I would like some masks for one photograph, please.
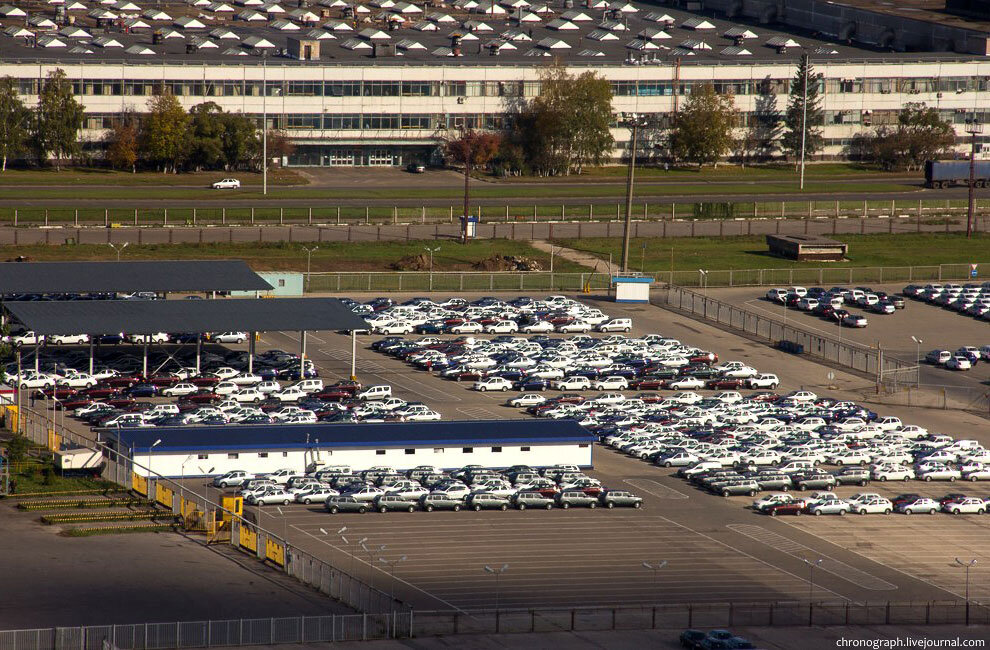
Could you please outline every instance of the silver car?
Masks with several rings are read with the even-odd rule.
[[[850,509],[850,504],[838,498],[830,498],[817,503],[811,504],[807,509],[809,513],[816,516],[827,515],[838,515],[842,516],[848,513]]]

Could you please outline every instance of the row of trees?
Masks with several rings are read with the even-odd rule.
[[[215,102],[206,102],[195,106],[187,112],[170,92],[150,98],[146,113],[125,112],[115,118],[103,141],[103,158],[111,167],[134,171],[139,165],[164,171],[218,169],[228,170],[261,168],[262,137],[254,121],[243,114],[225,112]],[[84,119],[84,107],[74,98],[72,85],[60,69],[50,73],[41,87],[38,106],[31,110],[21,101],[16,80],[6,76],[0,80],[0,157],[5,171],[8,159],[30,154],[41,165],[51,160],[58,169],[64,161],[77,157],[81,151],[80,133]],[[282,130],[268,129],[268,152],[271,157],[288,155],[293,148]]]
[[[897,126],[878,125],[872,131],[856,134],[846,153],[852,158],[872,163],[889,170],[900,169],[922,169],[926,160],[936,160],[949,154],[956,141],[956,135],[952,125],[941,118],[937,109],[928,107],[923,103],[907,103],[899,113]]]

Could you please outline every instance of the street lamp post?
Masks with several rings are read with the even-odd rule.
[[[267,168],[268,164],[267,151],[267,65],[267,52],[262,49],[263,71],[263,82],[262,86],[263,104],[263,158],[262,162],[263,172],[263,195],[267,195]]]
[[[109,242],[106,244],[116,251],[116,261],[119,262],[120,260],[120,256],[122,252],[129,244],[129,242],[125,242],[121,245],[119,247],[113,243]]]
[[[977,138],[983,131],[983,124],[976,122],[975,113],[973,119],[968,121],[966,128],[967,133],[971,134],[971,147],[969,163],[968,200],[966,237],[970,238],[972,234],[975,206],[975,188],[976,184],[975,167],[975,157],[977,145]]]
[[[396,584],[395,572],[397,565],[406,560],[407,556],[404,555],[391,561],[379,556],[378,560],[389,567],[391,576],[390,597],[390,603],[394,603],[395,582]]]
[[[800,185],[799,189],[803,190],[805,183],[805,167],[806,147],[807,125],[807,106],[808,84],[808,73],[810,65],[810,57],[803,55],[802,62],[804,65],[803,88],[802,111],[802,129],[800,151]]]
[[[336,531],[336,534],[342,538],[344,533],[348,530],[345,525]],[[333,551],[337,548],[331,544],[331,565],[333,568],[334,564],[333,559],[334,555]],[[323,528],[319,528],[319,531],[325,536],[330,536],[329,532]]]
[[[707,290],[708,276],[709,272],[706,270],[698,269],[699,275],[699,281],[703,286],[703,292],[706,298],[707,296]]]
[[[287,520],[283,511],[280,507],[275,507],[282,519],[283,525],[283,536],[282,538],[283,542],[287,544]]]
[[[434,253],[439,251],[441,247],[439,246],[432,248],[427,246],[423,248],[428,252],[430,257],[429,268],[429,290],[432,291],[433,289],[433,273],[434,257]]]
[[[148,475],[149,479],[152,478],[153,473],[152,471],[152,467],[153,449],[162,443],[162,439],[158,438],[149,448],[148,461]]]
[[[918,338],[912,335],[911,338],[916,344],[916,359],[919,364],[921,360],[920,353],[920,346],[923,342],[923,339]]]
[[[372,588],[374,588],[374,580],[375,576],[374,563],[376,554],[384,552],[388,545],[382,544],[376,548],[362,543],[360,545],[362,550],[367,554],[368,558],[367,562],[371,570],[370,572],[369,583]]]
[[[623,245],[621,263],[621,273],[629,273],[629,249],[631,233],[631,222],[636,158],[638,147],[638,131],[642,124],[640,115],[633,113],[627,115],[622,125],[632,129],[627,179],[626,198],[626,208],[623,232]]]
[[[822,558],[812,561],[804,557],[804,562],[808,565],[810,573],[809,588],[809,602],[813,601],[814,593],[814,571],[816,567],[820,567],[823,562]]]
[[[658,577],[660,570],[664,568],[667,564],[666,559],[652,564],[650,562],[644,561],[641,563],[644,568],[653,572],[653,592],[655,597],[659,594],[658,587]]]
[[[969,626],[970,620],[970,597],[969,593],[970,575],[970,569],[977,564],[978,560],[975,558],[965,562],[956,557],[954,561],[965,569],[965,598],[966,602],[965,619],[965,624]]]
[[[196,454],[190,454],[183,462],[180,466],[180,481],[179,485],[180,489],[180,513],[182,513],[182,501],[184,497],[184,474],[185,466],[190,462],[196,458]]]
[[[311,263],[311,259],[312,253],[319,249],[318,245],[311,248],[303,247],[303,249],[307,254],[306,281],[306,288],[309,289],[310,285]]]
[[[495,610],[497,615],[500,602],[500,578],[502,574],[508,570],[510,564],[506,563],[499,567],[493,567],[486,564],[483,568],[484,571],[489,574],[494,575],[495,579]]]

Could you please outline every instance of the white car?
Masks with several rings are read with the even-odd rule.
[[[295,497],[296,502],[308,505],[314,503],[322,503],[328,498],[334,496],[339,496],[339,492],[331,487],[323,485],[319,485],[302,492],[297,493]]]
[[[26,331],[19,334],[12,335],[6,337],[11,344],[17,347],[44,343],[46,337],[43,335],[38,335],[32,331]]]
[[[413,324],[408,322],[392,321],[385,321],[387,322],[377,323],[371,329],[376,333],[391,335],[400,335],[411,334],[414,330]]]
[[[519,331],[519,325],[514,321],[506,320],[502,320],[485,327],[485,332],[490,333],[502,334],[509,333],[515,333]]]
[[[241,189],[241,183],[238,179],[230,178],[225,178],[212,184],[212,189]]]
[[[583,376],[571,376],[556,380],[552,384],[553,388],[566,391],[575,390],[590,390],[592,386],[590,379]]]
[[[871,463],[873,459],[871,455],[863,451],[850,449],[842,452],[828,455],[826,459],[827,463],[840,466],[845,465],[856,465],[854,464],[865,465]]]
[[[502,377],[487,377],[475,382],[472,387],[472,389],[480,392],[493,391],[508,391],[513,387],[512,382]]]
[[[452,333],[457,334],[482,333],[484,330],[484,326],[477,322],[471,321],[468,321],[451,327],[449,331]]]
[[[271,393],[270,396],[283,402],[294,402],[306,398],[308,394],[304,391],[296,387],[288,387],[279,391]]]
[[[871,514],[890,514],[893,510],[893,505],[890,500],[882,497],[875,497],[856,501],[849,501],[850,508],[850,512],[862,515]]]
[[[609,390],[628,390],[629,386],[628,381],[626,378],[619,376],[607,376],[594,383],[594,389],[602,391]]]
[[[168,334],[163,332],[147,334],[132,334],[127,336],[127,340],[132,343],[139,344],[160,344],[169,342],[170,339]]]
[[[397,413],[409,421],[439,421],[443,418],[440,413],[436,411],[426,408],[428,409],[418,410],[408,413]]]
[[[294,501],[294,495],[278,487],[268,487],[262,491],[253,493],[249,495],[245,498],[245,502],[252,505],[262,506],[268,504],[276,504],[287,505]]]
[[[555,331],[554,325],[548,321],[541,320],[536,322],[525,325],[520,328],[520,331],[524,333],[550,333]]]
[[[560,333],[586,333],[591,331],[592,327],[590,323],[580,320],[575,320],[575,321],[557,326],[556,331]]]
[[[240,386],[252,386],[260,384],[263,380],[261,376],[254,374],[244,373],[230,378],[229,381]]]
[[[945,465],[939,466],[931,466],[917,473],[917,478],[924,481],[929,482],[933,480],[945,480],[952,482],[958,479],[962,478],[962,473],[958,470]]]
[[[739,366],[741,367],[732,368],[724,370],[720,375],[726,378],[749,379],[758,376],[760,373],[754,368],[747,366]]]
[[[972,497],[968,497],[951,501],[942,506],[943,511],[952,514],[983,514],[986,510],[986,504],[983,499]]]
[[[390,385],[373,385],[364,388],[356,393],[355,396],[358,400],[362,401],[381,400],[392,396],[392,390]]]
[[[973,482],[981,480],[990,480],[990,467],[985,466],[965,473],[964,472],[963,479]]]
[[[547,401],[546,397],[537,393],[527,393],[508,400],[507,405],[514,407],[524,407],[540,405]]]
[[[896,480],[905,481],[915,478],[915,471],[910,467],[899,465],[884,465],[873,468],[871,471],[873,479],[883,482]]]
[[[689,377],[680,377],[667,382],[667,388],[679,390],[692,389],[698,389],[706,387],[705,381],[697,377],[687,376]]]
[[[916,512],[922,513],[935,514],[940,508],[940,504],[933,499],[925,497],[921,497],[900,503],[896,506],[896,510],[906,515],[910,515]]]
[[[834,514],[841,516],[846,514],[850,509],[850,505],[846,502],[836,497],[836,498],[823,499],[811,504],[807,508],[809,513],[817,516]]]
[[[262,401],[266,398],[265,394],[255,388],[243,388],[230,393],[230,398],[240,403],[257,403]]]
[[[968,358],[961,356],[954,356],[944,363],[947,369],[962,371],[969,370],[972,368],[972,363]]]
[[[746,382],[747,387],[751,389],[757,389],[761,388],[770,389],[776,389],[779,385],[780,382],[778,377],[774,374],[768,373],[762,373],[754,377],[750,377]]]
[[[214,334],[211,338],[212,341],[216,343],[236,343],[238,344],[246,342],[248,338],[248,334],[245,332],[223,332],[218,334]]]
[[[90,343],[90,337],[86,334],[76,334],[74,335],[53,335],[48,338],[48,343],[54,345],[81,344]]]
[[[784,396],[787,399],[792,401],[811,402],[817,401],[818,397],[816,394],[809,391],[793,391]]]
[[[73,388],[89,388],[95,386],[98,382],[97,378],[91,375],[84,373],[77,373],[71,376],[61,378],[56,381],[56,383],[61,386],[67,386]]]
[[[277,391],[281,390],[281,385],[277,381],[271,380],[267,380],[259,383],[255,385],[255,388],[266,395]],[[236,381],[236,377],[235,379],[232,381]]]
[[[771,505],[774,505],[780,503],[791,503],[799,499],[788,493],[773,493],[753,502],[751,507],[755,510],[760,511]]]
[[[55,378],[50,375],[32,370],[22,370],[20,380],[20,388],[24,389],[47,388],[54,387],[55,383]]]
[[[213,392],[219,395],[230,395],[241,389],[238,385],[230,381],[223,381],[213,386]]]
[[[180,397],[194,394],[200,391],[200,387],[190,383],[180,383],[162,390],[162,395],[169,397]]]

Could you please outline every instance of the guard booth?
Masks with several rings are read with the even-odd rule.
[[[615,302],[634,303],[649,303],[650,295],[650,287],[653,280],[651,276],[640,275],[613,276],[612,281],[615,293]]]
[[[460,224],[462,231],[468,239],[475,238],[477,235],[477,227],[480,219],[476,216],[460,216]]]

